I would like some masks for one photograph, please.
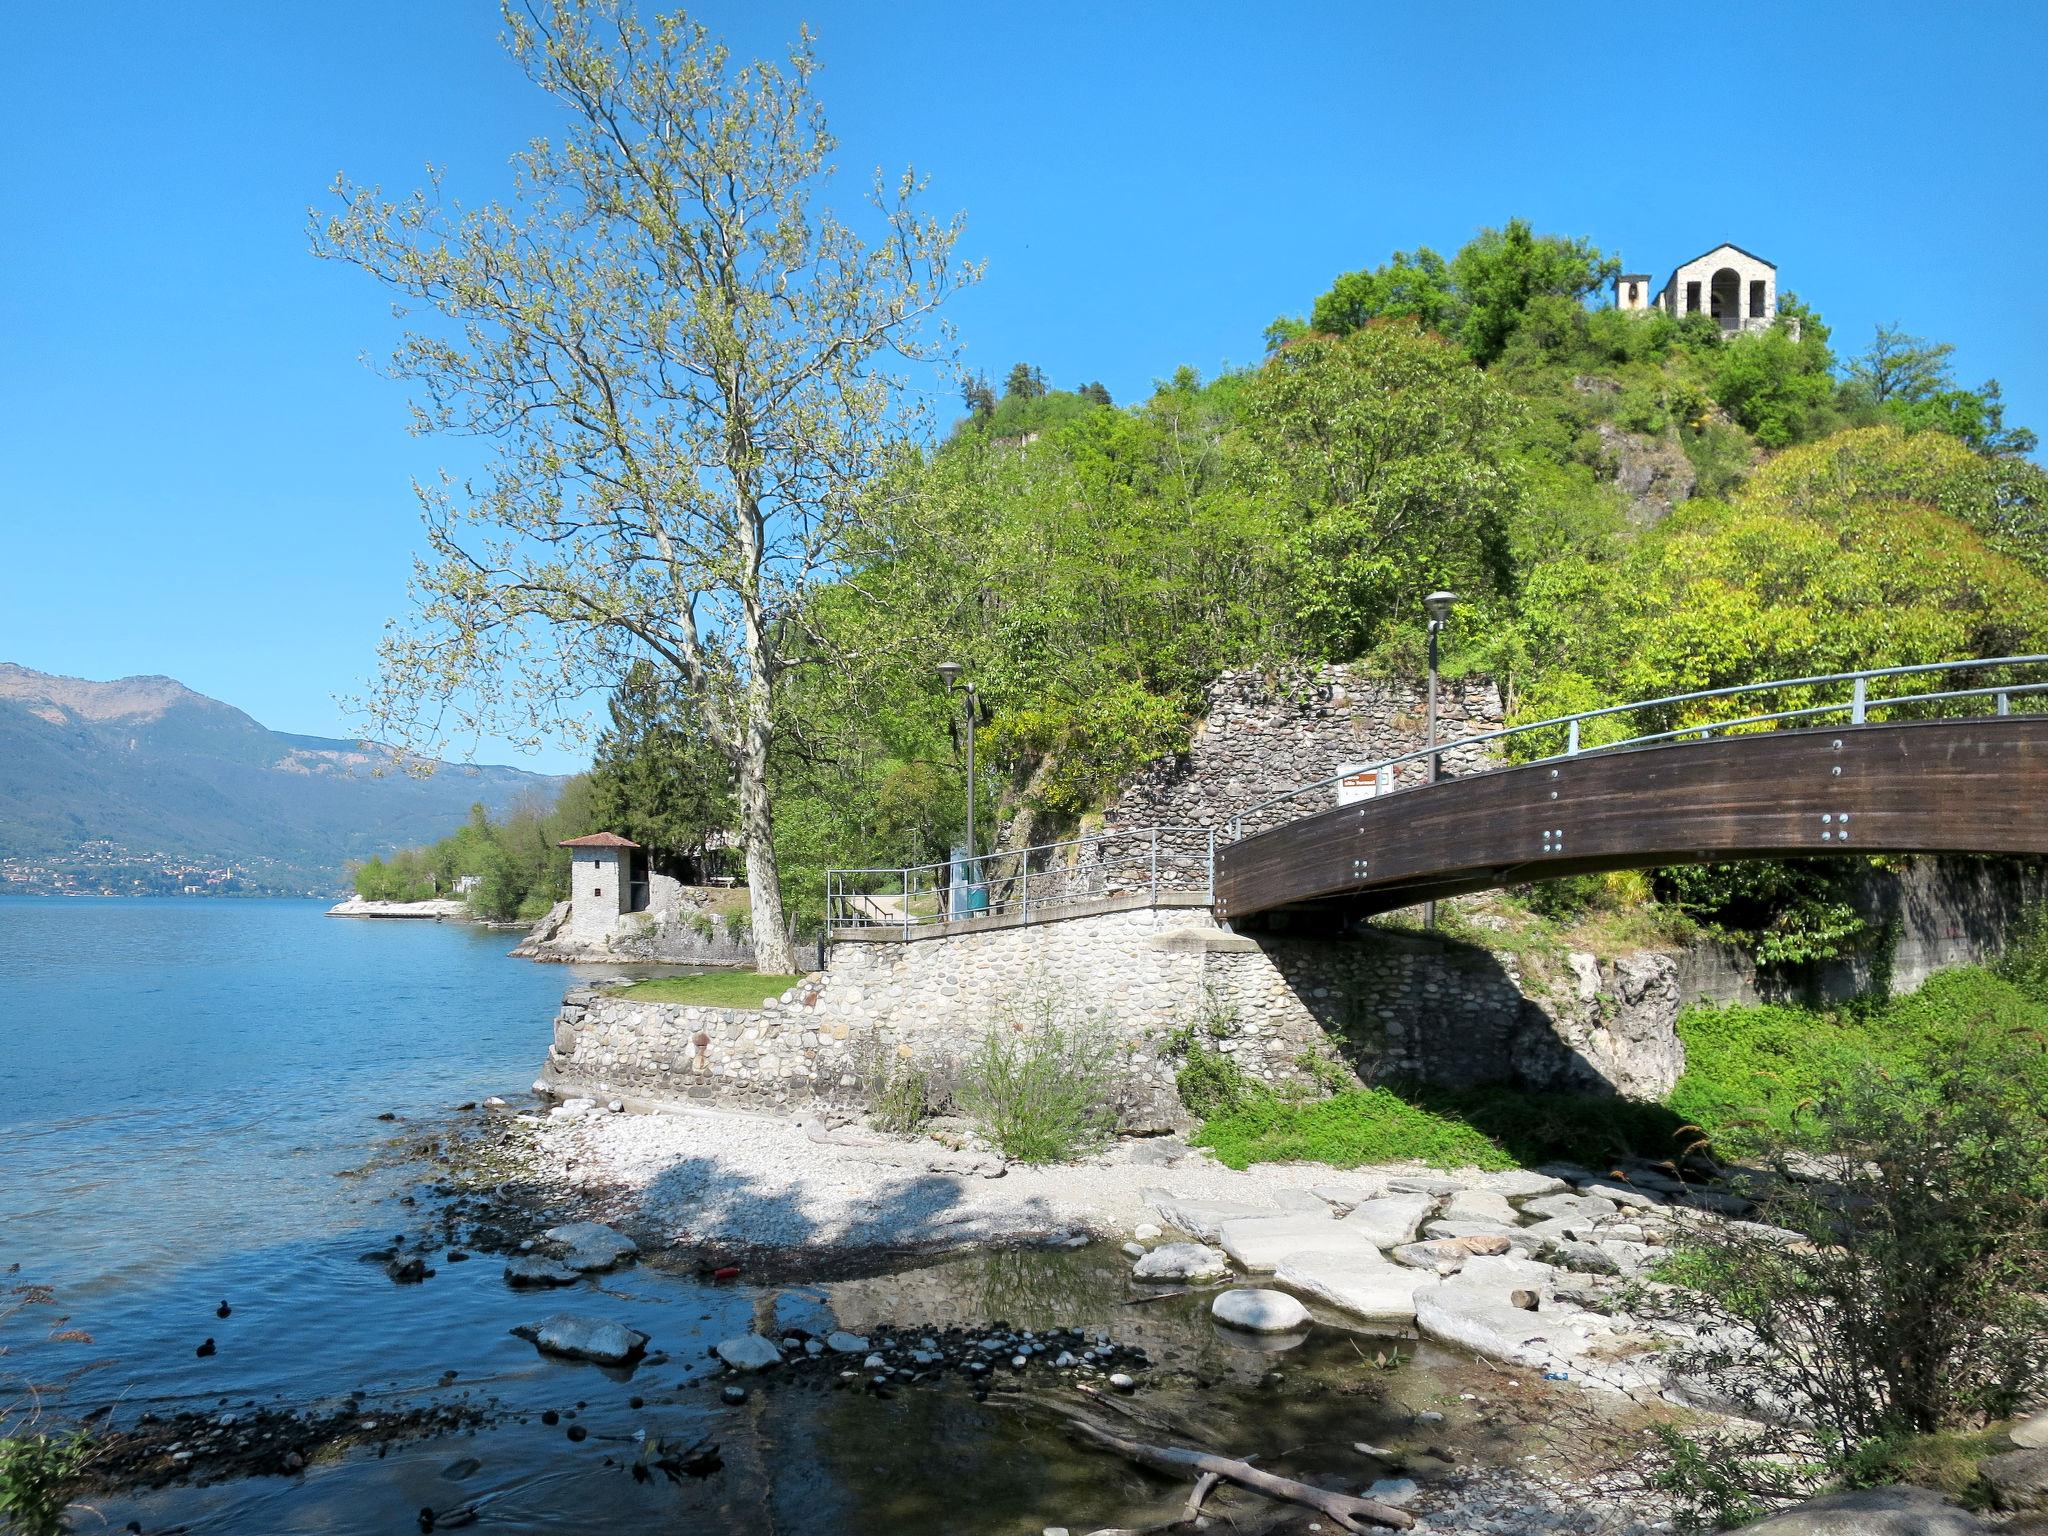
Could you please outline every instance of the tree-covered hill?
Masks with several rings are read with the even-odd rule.
[[[1303,318],[1275,322],[1263,363],[1207,381],[1182,368],[1125,408],[1095,385],[1060,391],[1020,363],[1001,392],[975,378],[951,437],[880,489],[889,534],[813,606],[829,664],[803,673],[799,729],[778,758],[778,825],[794,901],[803,902],[823,865],[938,859],[961,834],[958,749],[931,663],[965,661],[982,689],[985,840],[1030,841],[1073,827],[1138,766],[1183,744],[1208,681],[1226,666],[1362,659],[1398,671],[1420,666],[1420,594],[1445,585],[1466,596],[1446,643],[1449,668],[1495,674],[1519,716],[1783,675],[1956,655],[2048,649],[2048,477],[2027,458],[2034,434],[2006,424],[1997,385],[1958,386],[1945,347],[1890,327],[1846,358],[1816,308],[1787,293],[1770,331],[1724,338],[1711,321],[1604,308],[1613,262],[1591,244],[1508,222],[1446,259],[1425,250],[1337,278]],[[1663,464],[1666,506],[1644,507],[1631,467]]]

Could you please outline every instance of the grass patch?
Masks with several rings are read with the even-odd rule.
[[[1261,1161],[1318,1161],[1340,1166],[1414,1160],[1437,1166],[1507,1167],[1563,1159],[1591,1165],[1629,1154],[1659,1159],[1675,1156],[1699,1140],[1684,1127],[1699,1126],[1722,1155],[1743,1155],[1768,1142],[1804,1143],[1813,1134],[1812,1106],[1867,1064],[1894,1075],[1932,1063],[1972,1031],[2048,1039],[2048,997],[1981,967],[1940,972],[1908,998],[1829,1011],[1782,1005],[1688,1008],[1677,1021],[1688,1068],[1664,1104],[1642,1104],[1607,1096],[1541,1093],[1503,1087],[1458,1090],[1400,1084],[1340,1093],[1316,1103],[1283,1098],[1250,1083],[1210,1082],[1207,1074],[1184,1067],[1183,1097],[1194,1111],[1210,1115],[1195,1139],[1233,1168]]]
[[[1415,1159],[1437,1167],[1509,1168],[1516,1160],[1474,1126],[1410,1102],[1384,1087],[1344,1092],[1317,1102],[1296,1102],[1263,1095],[1235,1111],[1207,1122],[1195,1138],[1196,1144],[1210,1148],[1223,1163],[1238,1170],[1258,1161],[1318,1161],[1342,1167]]]
[[[612,994],[640,1002],[680,1003],[701,1006],[758,1008],[765,999],[777,996],[804,978],[796,975],[763,974],[751,971],[708,971],[697,975],[655,978],[639,981]]]

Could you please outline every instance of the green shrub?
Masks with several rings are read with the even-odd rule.
[[[856,1070],[868,1107],[868,1119],[878,1130],[906,1136],[918,1130],[938,1109],[942,1098],[930,1066],[903,1056],[871,1033],[855,1051]]]
[[[2048,1262],[2048,1053],[2033,1033],[1965,1020],[1948,1041],[1891,1070],[1864,1059],[1798,1111],[1801,1135],[1777,1140],[1778,1177],[1761,1195],[1760,1218],[1803,1239],[1788,1243],[1763,1228],[1734,1224],[1702,1230],[1690,1261],[1702,1282],[1680,1306],[1706,1342],[1681,1360],[1736,1400],[1776,1413],[1786,1404],[1812,1421],[1839,1471],[1874,1441],[1975,1427],[2017,1411],[2048,1372],[2048,1306],[2037,1292]],[[1806,1153],[1794,1178],[1790,1152]]]
[[[2013,936],[2004,953],[1992,968],[1996,975],[2036,1002],[2048,1005],[2048,903],[2032,909]]]
[[[1063,1162],[1103,1144],[1114,1131],[1122,1088],[1119,1056],[1107,1022],[1072,1013],[1058,993],[1043,988],[1001,1002],[979,1049],[965,1066],[958,1102],[976,1121],[985,1138],[1011,1160],[1034,1164]]]
[[[72,1494],[93,1454],[92,1442],[81,1431],[62,1435],[18,1434],[0,1437],[0,1514],[12,1536],[62,1536],[71,1529],[66,1518]]]
[[[1189,1042],[1176,1076],[1176,1087],[1181,1101],[1192,1115],[1204,1120],[1233,1113],[1243,1108],[1263,1088],[1246,1077],[1233,1058],[1223,1052],[1209,1050],[1197,1042]]]

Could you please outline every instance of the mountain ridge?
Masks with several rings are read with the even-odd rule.
[[[158,673],[98,681],[40,672],[14,663],[0,663],[0,861],[62,861],[88,844],[107,844],[150,859],[191,859],[272,866],[291,883],[337,887],[348,861],[435,839],[454,829],[478,801],[496,816],[527,796],[553,796],[563,779],[507,766],[438,762],[426,777],[407,771],[388,750],[355,741],[272,731],[243,711]]]

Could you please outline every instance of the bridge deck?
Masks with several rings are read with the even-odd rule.
[[[1216,850],[1216,915],[1235,924],[1254,927],[1292,909],[1364,915],[1502,885],[1592,872],[1749,858],[1884,853],[2048,853],[2048,716],[2029,715],[1775,731],[1588,754],[1449,780],[1306,816]]]

